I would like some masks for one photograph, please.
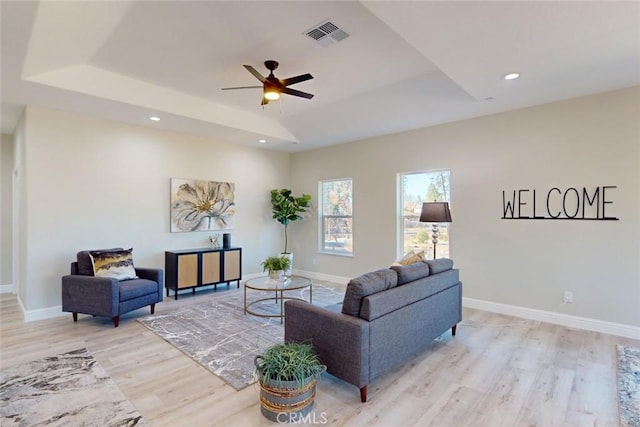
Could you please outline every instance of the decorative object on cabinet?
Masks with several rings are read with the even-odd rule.
[[[238,247],[228,248],[210,248],[175,250],[165,252],[165,261],[166,281],[165,285],[167,297],[170,289],[174,291],[174,299],[178,300],[178,291],[190,288],[195,295],[195,288],[212,285],[217,289],[217,284],[224,283],[236,282],[239,289],[241,274],[242,249]]]
[[[171,178],[171,232],[207,231],[232,229],[235,212],[235,206],[234,195],[235,183],[181,179]]]
[[[219,243],[220,235],[218,234],[212,234],[214,235],[210,235],[208,239],[210,244],[210,247],[214,249],[220,248],[220,241]]]
[[[432,223],[433,259],[436,259],[436,248],[438,240],[439,230],[439,223],[450,223],[452,220],[448,202],[428,202],[422,204],[422,209],[419,221],[422,222]]]

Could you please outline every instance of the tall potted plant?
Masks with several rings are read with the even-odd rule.
[[[274,345],[255,358],[255,366],[261,390],[260,394],[261,408],[263,415],[272,421],[283,422],[303,416],[309,413],[313,407],[317,381],[318,377],[326,370],[326,366],[322,364],[310,343],[304,343],[286,342],[288,343]]]
[[[291,262],[291,268],[293,263],[292,255],[288,251],[288,223],[304,218],[300,215],[308,210],[311,205],[311,196],[306,194],[299,197],[293,196],[291,189],[273,189],[271,192],[271,200],[273,211],[273,218],[283,225],[284,225],[285,243],[283,254],[288,256]],[[286,274],[290,274],[289,270]]]

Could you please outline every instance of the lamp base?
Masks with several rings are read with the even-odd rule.
[[[433,253],[433,258],[435,261],[436,257],[436,249],[438,240],[439,232],[439,224],[433,222],[432,227],[432,233]]]

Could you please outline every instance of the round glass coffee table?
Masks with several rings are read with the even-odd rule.
[[[284,300],[290,299],[301,300],[307,302],[306,299],[292,296],[287,296],[285,292],[301,290],[309,287],[309,303],[312,303],[313,285],[311,280],[307,278],[298,276],[291,276],[284,281],[276,281],[270,279],[266,276],[248,279],[244,284],[244,313],[266,318],[280,318],[280,323],[283,323],[284,315]],[[261,312],[257,312],[251,309],[255,304],[274,300],[277,305],[279,302],[279,310],[275,313]],[[249,302],[247,298],[248,291],[261,291],[269,293],[273,292],[274,296],[264,298],[260,298]]]

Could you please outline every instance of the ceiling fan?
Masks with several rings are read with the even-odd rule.
[[[267,60],[263,63],[270,72],[267,77],[262,76],[255,68],[250,65],[243,65],[247,70],[264,84],[261,86],[250,86],[222,88],[222,90],[229,90],[253,88],[263,88],[263,96],[261,105],[266,105],[270,101],[279,99],[282,93],[300,97],[308,99],[312,99],[314,95],[312,94],[289,88],[288,86],[313,79],[312,75],[308,73],[281,80],[274,76],[273,71],[278,68],[279,63],[274,60]]]

